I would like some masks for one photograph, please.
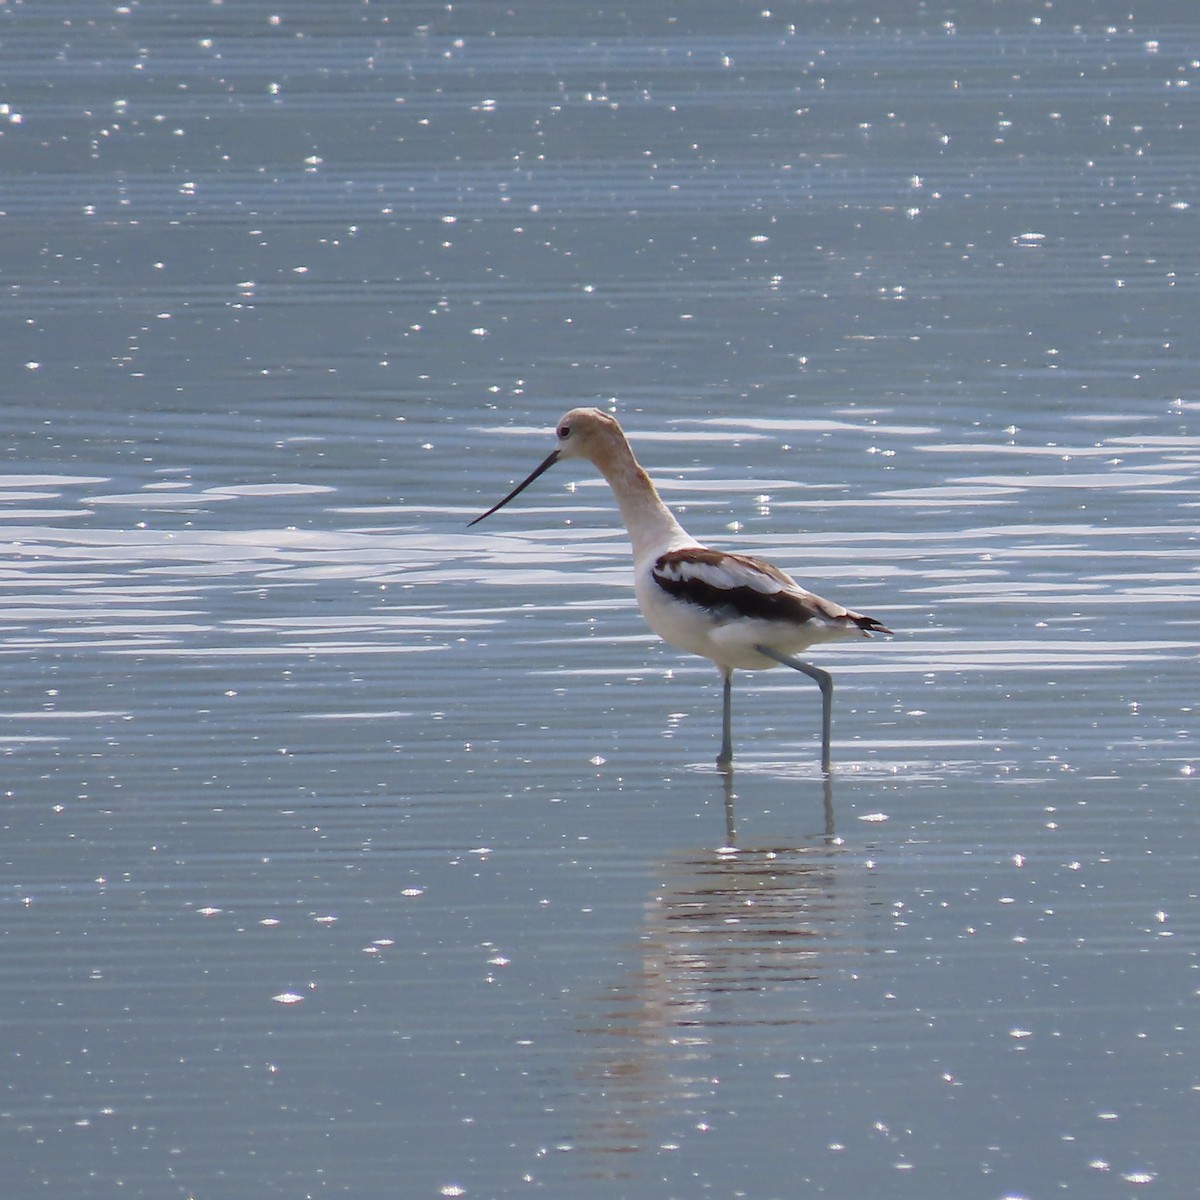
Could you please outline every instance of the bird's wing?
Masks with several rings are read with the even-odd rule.
[[[757,619],[802,625],[814,620],[824,623],[855,625],[865,633],[872,631],[889,632],[879,621],[855,612],[806,590],[787,574],[766,561],[745,555],[728,553],[697,546],[670,551],[657,559],[652,569],[653,580],[669,595],[704,608],[725,619]]]

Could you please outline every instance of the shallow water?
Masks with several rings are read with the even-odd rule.
[[[139,5],[107,10],[77,3],[0,9],[9,66],[0,100],[0,261],[8,422],[0,482],[3,1046],[0,1129],[9,1195],[246,1196],[1043,1196],[1190,1196],[1197,1169],[1196,607],[1199,594],[1194,102],[1200,23],[1087,22],[968,3],[949,21],[921,9],[642,7],[635,13],[544,5]],[[783,670],[737,677],[733,781],[715,772],[720,694],[713,668],[656,643],[633,607],[626,541],[603,483],[561,465],[484,526],[464,527],[544,457],[558,413],[583,402],[616,411],[665,496],[698,538],[767,555],[817,590],[885,620],[898,636],[830,647],[818,660],[835,673],[835,774],[820,778],[816,690]]]

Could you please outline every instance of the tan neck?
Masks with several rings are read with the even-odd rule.
[[[639,558],[656,551],[660,553],[673,546],[688,544],[692,541],[663,502],[649,477],[637,462],[627,443],[623,443],[595,464],[612,488],[632,542],[634,557]]]

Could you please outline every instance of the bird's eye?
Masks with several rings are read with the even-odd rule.
[[[565,440],[570,437],[571,427],[569,423],[565,423],[559,427],[557,433],[560,440]]]

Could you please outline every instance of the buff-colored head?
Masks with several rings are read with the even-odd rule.
[[[612,454],[614,447],[625,442],[624,432],[615,418],[596,408],[576,408],[565,414],[556,425],[557,454],[560,459],[583,457],[598,465]]]

